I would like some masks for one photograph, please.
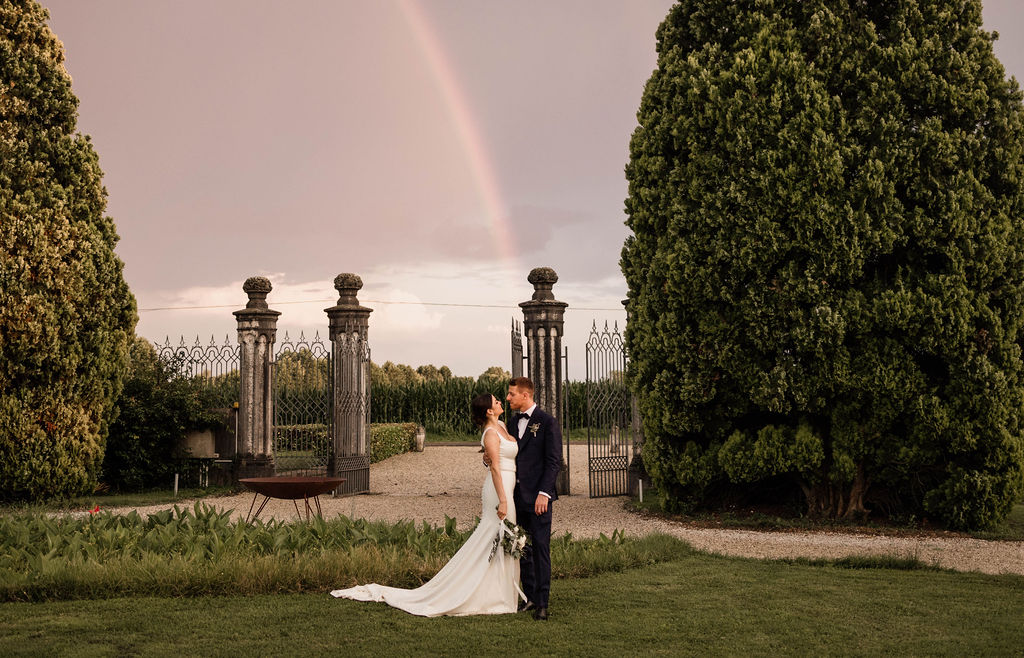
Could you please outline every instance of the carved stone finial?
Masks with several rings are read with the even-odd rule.
[[[246,308],[268,309],[266,298],[272,287],[270,280],[264,277],[255,276],[247,279],[242,286],[244,292],[246,292],[249,298]]]
[[[532,269],[528,277],[528,281],[534,285],[535,290],[532,299],[536,301],[551,301],[555,300],[552,290],[553,285],[558,281],[558,277],[556,273],[552,268],[546,267],[540,267]]]
[[[340,306],[358,306],[357,293],[362,287],[363,283],[360,277],[353,273],[340,273],[334,280],[334,287],[339,293],[339,298],[337,304]]]

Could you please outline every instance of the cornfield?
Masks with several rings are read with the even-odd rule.
[[[392,423],[411,422],[423,425],[429,433],[455,434],[472,434],[476,432],[470,417],[470,401],[476,394],[489,393],[504,401],[507,390],[507,382],[500,380],[478,382],[468,378],[454,377],[441,381],[429,381],[396,385],[377,381],[371,382],[371,420],[375,423]],[[587,412],[586,383],[581,381],[566,381],[564,385],[564,408],[561,415],[563,428],[581,428],[586,426]]]
[[[445,380],[398,384],[371,381],[371,421],[375,423],[392,423],[411,422],[423,425],[428,432],[447,434],[471,434],[477,432],[470,417],[470,401],[478,394],[489,393],[504,401],[508,382],[495,379],[479,383],[470,378],[454,377]]]

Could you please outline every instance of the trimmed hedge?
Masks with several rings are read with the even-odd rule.
[[[393,424],[371,424],[371,463],[376,463],[395,455],[405,453],[415,449],[415,437],[419,426],[414,423],[395,423]]]
[[[396,455],[411,451],[414,447],[418,425],[414,423],[371,423],[370,428],[370,443],[371,463],[375,463]],[[331,437],[325,424],[307,424],[275,427],[275,432],[284,436],[276,440],[278,450],[303,452],[312,451],[315,456],[324,457],[330,454]]]

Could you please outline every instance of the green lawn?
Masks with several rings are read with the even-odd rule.
[[[663,655],[879,655],[1020,655],[1024,650],[1024,578],[923,570],[843,569],[693,554],[672,562],[589,578],[557,580],[553,587],[551,620],[542,626],[527,615],[428,619],[414,617],[379,604],[334,600],[325,593],[240,597],[140,598],[0,604],[0,655],[330,655],[584,655],[588,656]]]

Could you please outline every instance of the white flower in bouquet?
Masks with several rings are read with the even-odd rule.
[[[522,557],[526,547],[529,543],[529,537],[526,531],[520,526],[516,524],[512,524],[508,519],[503,519],[498,532],[494,539],[489,557],[489,560],[493,559],[500,544],[504,552],[509,555],[512,559],[518,560]]]

